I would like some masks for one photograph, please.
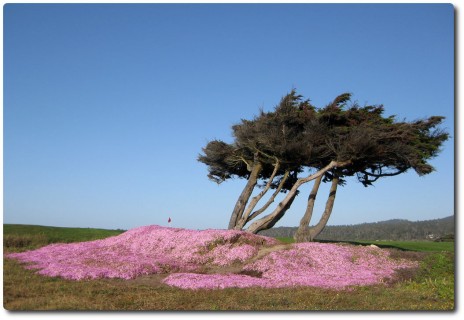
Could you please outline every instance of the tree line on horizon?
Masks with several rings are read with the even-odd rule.
[[[446,218],[420,221],[412,221],[397,219],[371,223],[364,223],[353,225],[327,225],[315,240],[351,241],[356,240],[435,240],[455,234],[455,228],[454,215]],[[278,227],[259,232],[260,235],[275,237],[293,237],[297,227]]]
[[[449,137],[448,133],[438,127],[445,117],[435,116],[409,122],[405,120],[399,121],[393,116],[385,117],[383,105],[369,105],[361,106],[351,100],[351,93],[343,93],[324,107],[318,108],[293,90],[282,98],[272,112],[261,111],[252,120],[244,119],[232,126],[233,141],[229,143],[216,139],[207,143],[197,160],[207,165],[209,179],[219,184],[233,178],[245,179],[246,183],[231,213],[228,228],[256,233],[272,228],[285,214],[300,192],[299,187],[312,181],[313,186],[307,199],[307,205],[294,236],[296,241],[313,241],[325,228],[332,212],[338,187],[347,184],[347,177],[356,177],[358,181],[368,188],[381,178],[399,175],[411,169],[421,176],[432,173],[434,169],[428,161],[439,154],[442,145]],[[324,211],[319,221],[310,226],[315,203],[321,183],[331,183]],[[286,194],[277,205],[271,206],[280,193]],[[262,189],[258,194],[252,195],[257,188]],[[273,190],[266,200],[265,195]]]

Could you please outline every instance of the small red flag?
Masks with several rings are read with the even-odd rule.
[[[169,224],[171,222],[171,218],[169,216],[168,221]]]

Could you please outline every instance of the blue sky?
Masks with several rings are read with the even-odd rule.
[[[261,108],[271,111],[285,93],[294,88],[317,106],[323,106],[340,93],[350,92],[360,104],[383,104],[387,114],[412,120],[434,115],[446,116],[444,127],[452,134],[442,153],[431,162],[438,171],[420,178],[413,172],[378,181],[375,187],[366,188],[352,179],[338,193],[329,225],[350,224],[399,218],[413,220],[436,219],[454,214],[454,7],[446,4],[331,4],[237,4],[51,5],[7,4],[4,9],[4,108],[4,222],[76,227],[129,228],[152,224],[166,225],[169,216],[173,226],[198,229],[227,227],[230,213],[246,181],[234,180],[217,185],[207,179],[207,168],[195,159],[208,141],[216,138],[231,141],[231,126],[242,118],[250,118]],[[303,214],[310,185],[306,185],[292,207],[278,225],[295,226]],[[320,216],[328,189],[320,189],[314,220]]]

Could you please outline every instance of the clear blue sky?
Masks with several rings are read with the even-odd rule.
[[[391,219],[427,220],[454,215],[454,7],[446,4],[337,4],[327,5],[305,4],[244,4],[50,5],[8,4],[4,7],[4,222],[76,227],[129,228],[152,224],[166,225],[169,216],[173,226],[196,229],[227,228],[230,212],[246,181],[236,180],[217,185],[207,179],[207,168],[195,159],[208,141],[215,138],[231,141],[231,126],[242,118],[251,118],[261,107],[270,111],[292,87],[321,108],[340,93],[349,91],[359,103],[383,104],[387,114],[411,120],[434,115],[446,116],[444,126],[452,135],[440,156],[431,161],[437,171],[421,178],[413,172],[379,181],[375,187],[365,188],[353,179],[339,191],[329,225],[350,224]],[[278,225],[296,226],[304,211],[308,190],[308,184]],[[327,188],[320,191],[315,219],[319,218],[325,199]]]

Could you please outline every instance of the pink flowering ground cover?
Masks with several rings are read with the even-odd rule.
[[[294,244],[282,249],[277,240],[236,230],[205,230],[201,231],[155,226],[147,226],[130,230],[120,235],[101,240],[67,244],[54,244],[35,250],[19,253],[8,254],[7,257],[26,263],[28,268],[38,269],[38,273],[48,276],[58,276],[72,280],[106,278],[116,278],[131,279],[141,275],[170,273],[163,281],[167,285],[187,289],[218,289],[232,287],[242,288],[255,286],[273,288],[300,286],[311,286],[338,289],[359,285],[368,285],[380,283],[387,278],[391,278],[398,269],[417,267],[417,262],[390,258],[390,252],[376,247],[318,243],[304,243]],[[204,273],[205,266],[209,267],[215,273]],[[264,248],[270,253],[258,255]]]
[[[153,225],[132,229],[120,235],[100,240],[85,242],[65,244],[53,244],[35,250],[19,253],[8,254],[7,258],[13,258],[28,264],[29,269],[38,269],[39,274],[50,276],[58,276],[68,279],[78,280],[82,279],[115,278],[132,279],[140,275],[172,272],[176,271],[191,272],[197,271],[206,265],[217,266],[225,266],[238,262],[242,262],[253,257],[261,247],[273,245],[278,243],[275,239],[251,234],[242,231],[228,230],[209,230],[197,231],[185,229],[164,227]]]
[[[389,257],[389,251],[366,246],[359,246],[317,243],[300,243],[292,245],[291,249],[272,252],[261,259],[244,266],[240,274],[218,274],[213,276],[204,274],[184,273],[175,273],[165,278],[164,282],[169,285],[187,289],[214,288],[241,287],[240,288],[256,286],[272,288],[278,288],[298,286],[311,286],[336,289],[340,289],[357,285],[371,285],[380,283],[387,278],[391,278],[398,269],[418,267],[418,262],[406,260],[395,260]]]

